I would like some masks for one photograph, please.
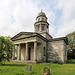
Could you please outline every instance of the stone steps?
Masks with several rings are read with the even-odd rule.
[[[16,60],[12,60],[9,62],[13,62],[16,63],[14,62],[20,63],[31,64],[37,64],[37,62],[35,61],[20,61]]]

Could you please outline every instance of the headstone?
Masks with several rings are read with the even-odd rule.
[[[27,71],[31,71],[32,67],[31,65],[27,65]]]
[[[47,67],[45,67],[44,70],[44,75],[50,75],[50,69]]]

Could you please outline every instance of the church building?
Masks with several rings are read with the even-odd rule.
[[[49,33],[49,26],[50,26],[48,22],[47,21],[47,17],[45,13],[41,11],[36,18],[36,22],[34,24],[34,32],[21,32],[16,35],[10,39],[13,41],[13,42],[15,46],[13,49],[12,61],[14,62],[18,62],[31,63],[38,63],[47,62],[51,62],[66,63],[67,61],[67,49],[68,41],[66,37],[57,38],[53,38]],[[17,59],[15,59],[15,54],[17,57]]]

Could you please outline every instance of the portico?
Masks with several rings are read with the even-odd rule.
[[[15,44],[17,47],[17,60],[20,61],[26,61],[30,60],[37,61],[37,54],[38,54],[40,53],[36,53],[40,50],[37,51],[38,44],[39,45],[41,44],[36,41],[33,42],[29,42],[25,43]],[[15,57],[15,48],[13,48],[13,56],[12,58],[14,61]]]

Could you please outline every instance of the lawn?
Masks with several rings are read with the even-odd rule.
[[[51,74],[52,75],[75,75],[75,60],[69,60],[68,63],[64,64],[48,63],[37,64],[33,64],[32,67],[32,71],[26,71],[27,67],[28,64],[20,63],[19,63],[5,62],[4,64],[0,65],[0,75],[42,75],[43,71],[43,68],[47,66],[48,67],[50,68]]]

